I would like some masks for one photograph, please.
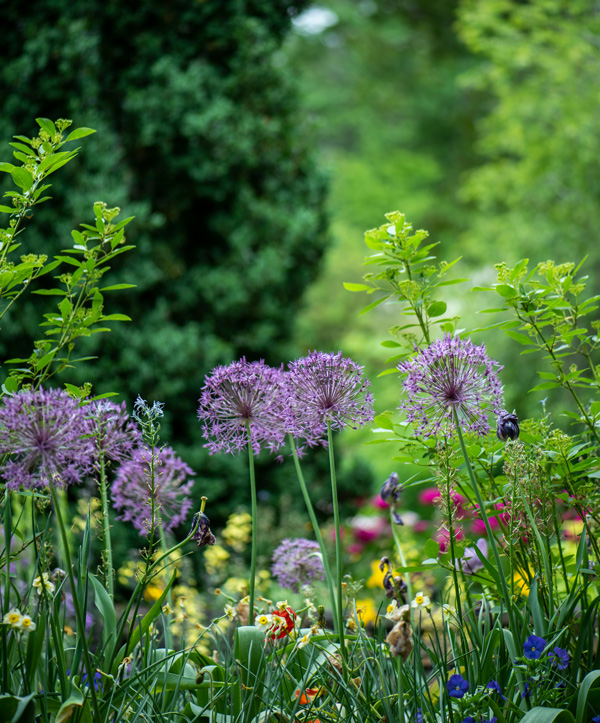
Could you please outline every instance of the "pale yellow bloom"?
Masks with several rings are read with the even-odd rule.
[[[230,557],[230,553],[218,544],[213,546],[207,546],[204,550],[204,557],[206,569],[209,574],[215,574],[220,570],[224,568],[225,564]]]
[[[49,580],[49,574],[46,572],[44,572],[33,581],[33,587],[36,588],[36,592],[41,595],[42,593],[42,589],[45,589],[48,594],[52,594],[55,590],[55,584]]]
[[[356,611],[362,623],[367,624],[376,620],[377,616],[377,609],[372,599],[368,598],[356,600]]]
[[[235,616],[236,612],[236,610],[232,605],[228,604],[226,604],[224,608],[224,611],[229,620],[233,620]]]
[[[298,648],[302,648],[306,646],[308,644],[313,633],[312,628],[311,630],[300,638],[297,642],[297,646]]]
[[[424,595],[422,591],[416,594],[415,597],[411,603],[412,607],[419,610],[425,608],[430,605],[430,598]]]
[[[255,627],[262,631],[265,631],[271,627],[273,623],[272,615],[268,614],[263,614],[255,617]]]
[[[27,632],[34,630],[36,628],[36,624],[34,623],[29,615],[23,615],[19,627],[22,631]]]
[[[172,614],[173,612],[173,610],[169,604],[170,603],[165,603],[162,608],[163,613],[166,614]]]
[[[18,609],[11,609],[4,615],[3,620],[3,624],[7,624],[14,628],[19,628],[23,617]]]

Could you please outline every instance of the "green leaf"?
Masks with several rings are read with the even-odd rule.
[[[516,332],[510,329],[504,329],[504,333],[512,339],[523,345],[531,346],[533,342],[531,338],[527,335],[522,333]]]
[[[66,723],[74,716],[76,709],[83,709],[83,715],[75,718],[83,723],[91,722],[91,715],[89,709],[89,704],[84,697],[82,692],[72,680],[70,682],[70,693],[68,698],[62,704],[55,718],[55,723]]]
[[[423,550],[424,554],[429,558],[437,558],[439,554],[440,548],[440,544],[432,539],[428,539],[425,544]]]
[[[34,723],[35,719],[35,708],[34,693],[24,697],[20,697],[11,695],[0,695],[0,720],[3,723]]]
[[[255,716],[260,710],[262,703],[263,692],[266,669],[266,659],[264,639],[264,633],[253,626],[240,626],[235,630],[234,655],[239,667],[239,675],[242,689],[239,693],[238,701],[240,709],[248,710],[248,717]]]
[[[108,291],[119,290],[131,288],[135,288],[136,286],[135,284],[121,283],[120,284],[116,284],[106,287],[99,289],[99,291],[103,292]]]
[[[569,711],[564,709],[536,706],[529,711],[521,718],[520,723],[574,723],[575,720],[573,716]]]
[[[94,601],[96,606],[102,617],[104,624],[102,628],[102,638],[105,651],[105,659],[110,660],[112,656],[116,642],[116,616],[113,602],[106,590],[97,578],[93,575],[89,573],[88,578],[91,582],[94,589]]]
[[[41,128],[46,131],[49,136],[53,136],[56,135],[56,127],[52,121],[48,118],[36,118],[35,121],[39,126]]]
[[[427,309],[427,314],[428,312],[429,317],[435,317],[443,315],[446,311],[447,307],[446,303],[442,301],[436,301],[430,305]]]
[[[34,294],[49,296],[50,295],[57,295],[64,296],[67,292],[63,290],[59,289],[41,289],[33,291]]]
[[[390,295],[387,295],[377,300],[366,306],[360,311],[359,316],[360,316],[368,312],[376,307],[383,302],[388,299]]]
[[[124,314],[116,313],[110,315],[104,316],[102,317],[102,321],[131,321],[131,318]]]
[[[386,340],[382,342],[379,344],[383,347],[388,348],[397,348],[403,346],[399,343],[391,340]]]
[[[579,690],[577,698],[576,717],[577,723],[587,723],[591,716],[591,711],[588,710],[593,689],[597,693],[600,686],[600,670],[595,670],[588,673],[580,684]]]
[[[345,282],[343,282],[343,285],[346,290],[353,292],[358,292],[362,291],[371,290],[373,287],[364,284]]]
[[[3,172],[12,173],[15,167],[13,164],[5,162],[1,162],[3,163],[0,163],[0,171]]]
[[[11,175],[14,183],[25,191],[27,191],[32,188],[33,182],[33,178],[31,173],[26,169],[21,167],[17,167],[12,170]]]
[[[385,414],[381,414],[374,418],[374,424],[378,427],[384,429],[394,431],[394,426],[389,416]]]
[[[15,212],[16,210],[17,209],[6,206],[1,206],[0,204],[0,213],[7,213],[11,214]]]
[[[96,130],[89,128],[85,127],[81,127],[72,131],[66,138],[64,142],[67,142],[85,137],[94,133],[96,133]]]
[[[494,286],[494,289],[497,293],[505,298],[513,298],[518,295],[516,289],[508,285],[504,284],[498,284]]]

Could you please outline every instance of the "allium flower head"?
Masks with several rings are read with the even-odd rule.
[[[112,487],[112,497],[115,507],[119,512],[119,519],[131,522],[142,535],[148,534],[152,527],[160,523],[165,531],[172,530],[184,521],[192,505],[191,492],[194,483],[190,477],[195,473],[175,453],[171,447],[166,446],[159,450],[144,447],[136,449],[130,459],[121,464],[116,474]],[[154,457],[154,479],[152,478],[151,467]],[[152,502],[156,517],[152,519]]]
[[[107,400],[94,400],[86,409],[92,439],[96,452],[95,457],[98,458],[100,450],[106,459],[119,462],[132,454],[133,450],[141,444],[141,434],[139,428],[129,416],[126,410],[125,402],[119,405]]]
[[[198,418],[203,424],[203,436],[210,441],[205,445],[213,455],[220,452],[235,454],[246,448],[249,437],[255,454],[265,447],[273,452],[283,445],[285,434],[283,407],[283,370],[267,366],[264,361],[250,362],[242,359],[227,366],[216,367],[206,379],[199,401]]]
[[[10,454],[9,458],[0,469],[2,475],[9,489],[16,489],[21,486],[27,489],[46,487],[51,482],[58,487],[79,483],[84,475],[90,470],[93,448],[89,439],[85,411],[76,400],[60,389],[39,389],[35,391],[22,391],[12,396],[5,396],[0,407],[0,454]]]
[[[485,436],[490,429],[487,417],[488,406],[496,415],[502,412],[502,386],[495,371],[503,368],[487,356],[484,345],[478,346],[468,340],[446,334],[443,338],[420,350],[415,358],[398,365],[398,369],[405,374],[404,387],[407,397],[400,407],[405,413],[409,422],[416,425],[416,432],[426,437],[440,433],[451,435],[454,429],[453,410],[457,412],[461,424],[479,436]]]
[[[323,580],[325,577],[323,564],[318,543],[305,539],[284,539],[273,553],[272,573],[280,586],[298,592],[302,586],[311,584],[315,580]]]
[[[287,378],[287,389],[289,405],[289,426],[294,436],[306,439],[309,444],[313,444],[326,436],[328,421],[332,429],[340,431],[349,426],[355,429],[364,425],[373,420],[374,416],[372,395],[367,391],[370,383],[363,373],[363,367],[348,358],[344,358],[341,353],[326,353],[314,351],[307,356],[290,363]]]
[[[545,639],[532,634],[525,641],[523,645],[524,652],[524,656],[529,659],[539,659],[543,653],[547,643]]]

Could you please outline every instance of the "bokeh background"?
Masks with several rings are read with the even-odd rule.
[[[144,0],[131,4],[108,0],[47,0],[24,7],[15,0],[4,0],[0,72],[2,160],[10,160],[9,142],[14,134],[35,135],[35,117],[65,117],[99,132],[85,140],[78,159],[53,177],[53,200],[36,211],[23,238],[27,250],[51,254],[70,244],[70,230],[92,218],[92,202],[102,200],[134,218],[127,235],[137,250],[113,265],[112,279],[138,286],[111,299],[112,308],[134,319],[81,350],[100,357],[69,372],[61,381],[94,383],[94,392],[116,391],[130,406],[138,395],[167,405],[162,435],[196,471],[196,496],[207,495],[215,528],[249,502],[245,459],[208,456],[195,413],[205,373],[242,356],[278,365],[314,349],[342,351],[367,367],[380,413],[399,404],[397,379],[377,376],[386,366],[386,330],[398,323],[392,306],[358,317],[366,299],[343,290],[343,281],[361,281],[365,230],[384,223],[383,213],[399,209],[419,228],[428,229],[442,259],[462,258],[456,274],[471,279],[446,299],[468,329],[484,324],[475,312],[491,304],[468,288],[494,281],[494,263],[530,258],[532,264],[548,259],[579,262],[585,256],[591,290],[598,290],[600,206],[600,3],[593,0],[327,0]],[[352,515],[365,495],[376,490],[393,468],[393,450],[363,445],[371,433],[367,430],[340,439],[340,490],[346,516]],[[259,459],[259,486],[265,526],[284,533],[302,502],[288,491],[295,478],[292,466]],[[527,395],[536,374],[500,334],[476,335],[503,364],[508,408],[518,407],[520,416],[537,415],[541,395]],[[26,354],[38,336],[38,309],[31,300],[4,324],[1,358]],[[307,474],[323,520],[329,515],[327,459],[317,453],[307,461]]]

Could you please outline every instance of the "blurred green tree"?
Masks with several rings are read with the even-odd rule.
[[[24,250],[51,253],[70,245],[70,230],[89,217],[94,200],[122,207],[122,216],[136,215],[128,237],[138,250],[113,269],[114,277],[138,286],[114,303],[134,320],[98,342],[91,338],[85,352],[100,358],[71,372],[68,382],[93,381],[95,392],[117,391],[130,403],[139,395],[167,403],[163,441],[171,441],[200,474],[196,490],[211,497],[212,515],[219,497],[230,512],[234,485],[222,481],[234,460],[206,460],[195,412],[204,375],[214,366],[244,355],[278,365],[292,356],[294,316],[302,294],[315,277],[326,242],[325,177],[316,167],[311,139],[303,120],[292,75],[280,48],[293,16],[306,5],[306,0],[202,0],[144,0],[131,7],[115,0],[53,1],[32,4],[27,11],[15,0],[3,3],[2,17],[7,32],[0,50],[0,95],[3,99],[0,137],[8,142],[13,134],[34,132],[34,117],[71,117],[77,125],[97,128],[74,164],[55,177],[52,202],[40,207],[24,238]],[[26,312],[4,324],[3,357],[19,354],[21,340],[41,337],[34,314]],[[247,498],[242,484],[238,502]]]

